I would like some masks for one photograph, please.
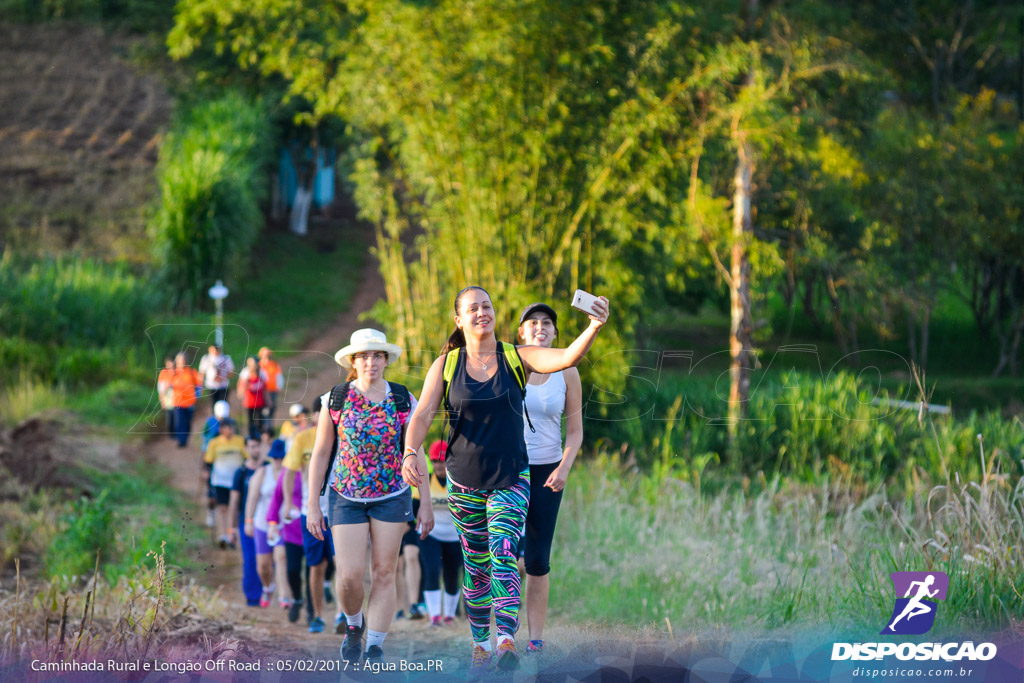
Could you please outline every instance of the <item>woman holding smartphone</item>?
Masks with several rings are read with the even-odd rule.
[[[447,446],[449,508],[460,539],[465,567],[464,591],[474,646],[470,675],[485,672],[491,664],[490,615],[493,607],[497,631],[497,667],[507,671],[518,668],[519,658],[514,642],[520,601],[520,581],[515,560],[529,501],[530,479],[524,431],[523,391],[515,369],[521,368],[527,382],[532,373],[548,374],[578,365],[608,318],[608,301],[601,296],[593,305],[588,328],[567,348],[513,347],[507,352],[494,336],[496,315],[487,291],[477,285],[462,289],[455,298],[455,328],[441,357],[435,360],[427,374],[420,403],[409,422],[402,474],[411,486],[425,481],[427,468],[421,447],[434,416],[443,403],[451,425]],[[456,351],[449,372],[445,370],[450,351]]]
[[[533,374],[527,386],[526,403],[535,431],[525,430],[524,435],[528,451],[530,475],[530,500],[523,541],[525,549],[526,605],[529,634],[528,653],[539,652],[544,648],[543,633],[550,589],[550,554],[556,521],[566,481],[583,439],[582,412],[582,392],[579,372],[574,366],[551,374]],[[552,348],[558,335],[557,315],[553,308],[543,303],[535,303],[526,307],[520,317],[519,336],[526,345]],[[563,414],[566,420],[566,440],[563,448],[561,426]]]

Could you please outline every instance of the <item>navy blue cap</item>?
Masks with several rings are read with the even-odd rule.
[[[557,314],[554,309],[546,304],[540,302],[536,302],[529,305],[524,309],[520,317],[519,323],[522,324],[527,318],[531,314],[536,311],[540,311],[546,313],[557,327]]]

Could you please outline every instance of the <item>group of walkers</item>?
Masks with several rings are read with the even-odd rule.
[[[603,297],[594,304],[587,329],[566,348],[556,348],[558,314],[547,304],[533,303],[520,314],[519,346],[495,339],[495,310],[486,289],[471,285],[455,296],[454,332],[428,372],[419,401],[403,385],[386,381],[384,372],[404,351],[378,330],[357,330],[334,359],[350,371],[346,381],[320,396],[310,411],[296,405],[281,437],[266,444],[251,427],[254,417],[249,406],[250,432],[243,440],[220,402],[214,415],[219,433],[204,448],[222,547],[234,545],[228,526],[236,513],[243,556],[252,544],[256,578],[242,580],[249,604],[269,605],[276,585],[287,585],[291,596],[279,598],[294,622],[301,610],[301,563],[307,561],[306,599],[312,632],[324,631],[322,612],[330,568],[336,565],[339,608],[334,629],[344,635],[340,657],[351,662],[381,662],[386,635],[397,613],[396,568],[402,553],[407,572],[422,567],[422,594],[430,624],[445,625],[453,622],[460,597],[459,572],[473,644],[470,675],[518,668],[520,653],[516,646],[521,595],[520,560],[525,571],[529,636],[526,652],[541,652],[549,589],[550,553],[556,518],[569,471],[582,442],[582,394],[577,366],[608,318],[608,302]],[[426,435],[439,410],[448,418],[445,438],[424,451]],[[257,359],[251,359],[245,385],[257,374],[266,381]],[[363,595],[367,564],[370,576],[369,596]],[[492,612],[497,632],[493,644],[490,633]],[[562,440],[562,418],[566,419],[566,438]]]
[[[186,352],[164,358],[165,367],[158,376],[158,391],[165,416],[166,432],[184,449],[187,445],[196,404],[204,389],[213,406],[228,399],[231,377],[236,367],[230,356],[224,354],[220,346],[212,344],[200,360],[198,371],[191,367]],[[284,386],[284,379],[280,365],[273,358],[273,351],[267,347],[262,347],[257,356],[247,357],[245,365],[237,375],[236,388],[237,397],[247,416],[247,436],[259,439],[265,425],[270,425],[276,411],[278,391]]]

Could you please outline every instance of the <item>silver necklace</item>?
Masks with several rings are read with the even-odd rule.
[[[478,356],[477,356],[476,360],[481,364],[481,369],[487,372],[488,366],[483,360],[482,357]],[[473,356],[468,351],[468,347],[467,349],[467,355],[469,355],[471,359]]]

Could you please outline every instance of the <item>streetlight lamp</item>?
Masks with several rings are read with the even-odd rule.
[[[215,301],[216,313],[216,325],[215,342],[218,347],[223,347],[223,332],[222,328],[223,322],[223,300],[228,296],[229,292],[228,288],[223,285],[219,278],[213,287],[208,290],[209,296]]]

